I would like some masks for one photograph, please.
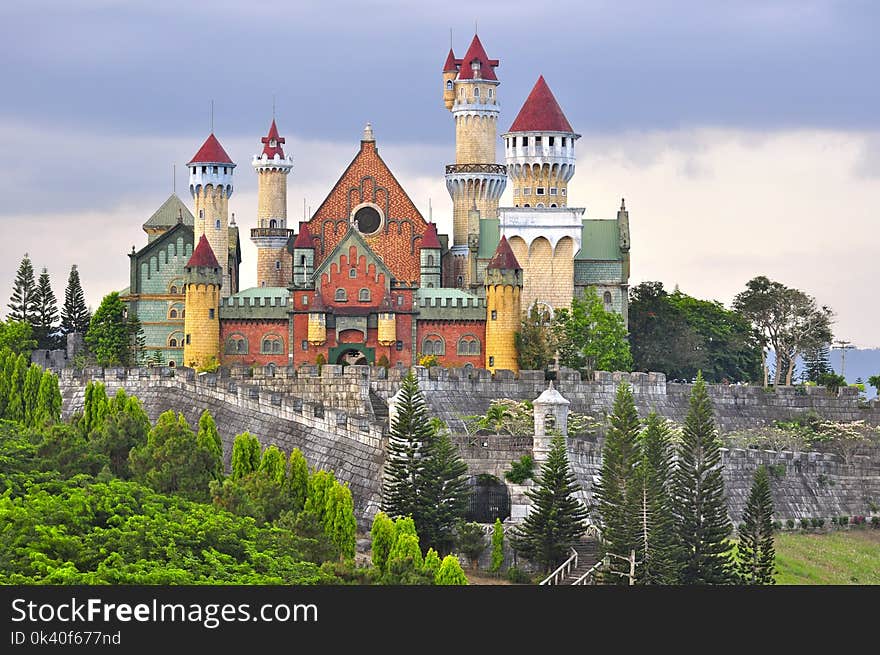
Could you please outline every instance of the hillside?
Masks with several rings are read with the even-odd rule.
[[[778,573],[776,579],[778,584],[803,585],[835,584],[848,585],[880,584],[880,530],[864,529],[855,529],[847,531],[838,531],[822,534],[796,533],[776,533],[775,538]]]

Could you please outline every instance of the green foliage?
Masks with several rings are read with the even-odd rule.
[[[398,533],[389,552],[387,563],[387,569],[393,576],[400,576],[409,571],[415,571],[423,568],[423,561],[420,549],[418,536],[407,533]]]
[[[221,365],[220,361],[214,356],[212,355],[206,359],[197,369],[198,372],[212,373],[217,371]]]
[[[817,382],[820,386],[824,386],[830,392],[837,393],[841,387],[845,387],[847,383],[844,377],[831,371],[818,375]]]
[[[418,359],[418,366],[429,367],[439,366],[439,360],[436,354],[421,354]]]
[[[149,420],[138,398],[126,396],[124,390],[120,389],[113,400],[108,403],[107,411],[101,422],[88,435],[89,442],[94,446],[95,451],[108,457],[110,470],[113,475],[126,480],[132,477],[130,466],[130,450],[145,445],[151,426]]]
[[[880,393],[880,375],[875,375],[868,377],[868,384],[875,388],[879,395]]]
[[[33,413],[32,425],[39,427],[55,424],[61,420],[62,400],[57,377],[51,372],[47,370],[42,372],[36,403]]]
[[[298,448],[294,448],[290,455],[285,488],[290,500],[291,507],[294,513],[299,513],[304,507],[308,493],[308,486],[309,474],[307,462],[303,454]]]
[[[631,371],[632,363],[626,328],[622,316],[612,311],[606,311],[602,302],[594,288],[588,286],[582,296],[575,296],[572,300],[570,308],[562,308],[557,311],[552,321],[552,330],[561,365],[576,369],[623,371]]]
[[[467,556],[473,567],[477,566],[479,558],[486,546],[486,537],[480,524],[472,522],[461,523],[457,531],[456,538],[456,548],[461,552]]]
[[[506,471],[504,474],[505,479],[515,484],[521,484],[532,477],[534,473],[534,461],[531,455],[524,455],[518,460],[512,461],[510,470]]]
[[[63,336],[72,333],[86,334],[92,318],[86,305],[77,266],[73,265],[70,272],[66,289],[64,302],[61,312],[61,322],[60,331]]]
[[[724,492],[720,446],[712,414],[712,408],[703,379],[699,374],[690,399],[690,405],[677,451],[677,463],[672,480],[672,500],[681,560],[680,584],[729,584],[735,579],[731,567],[731,545],[728,539],[732,527],[728,518]]]
[[[830,343],[819,343],[805,348],[802,357],[804,364],[804,368],[802,376],[802,380],[818,383],[820,375],[833,372],[830,362]]]
[[[319,470],[312,473],[309,478],[307,498],[304,507],[304,512],[314,515],[322,526],[326,528],[328,512],[328,501],[332,487],[337,482],[332,471]]]
[[[280,488],[284,484],[285,476],[286,463],[284,454],[274,445],[270,445],[263,451],[259,467],[259,471]]]
[[[20,263],[13,285],[13,291],[8,305],[9,310],[8,317],[9,321],[26,323],[32,326],[36,325],[38,310],[37,287],[34,276],[34,269],[27,253],[26,252]]]
[[[44,267],[38,280],[35,295],[36,306],[35,323],[34,328],[38,343],[38,347],[42,349],[53,349],[58,347],[59,343],[54,333],[57,327],[56,323],[59,317],[56,298],[52,289],[47,269]]]
[[[31,353],[38,345],[36,339],[33,338],[33,329],[31,325],[27,323],[10,319],[6,322],[0,321],[0,351],[7,349],[11,350],[15,355],[22,354],[29,357]]]
[[[422,567],[425,574],[429,576],[433,579],[436,575],[441,565],[441,561],[438,552],[430,547],[425,555]]]
[[[105,366],[131,366],[138,365],[142,351],[143,332],[139,320],[135,314],[127,312],[125,304],[121,301],[118,292],[113,292],[105,296],[90,322],[85,340],[98,365]]]
[[[519,368],[523,370],[547,370],[555,360],[555,351],[553,334],[550,328],[551,322],[549,312],[543,311],[535,303],[529,311],[523,314],[520,330],[515,336],[515,343],[517,351]]]
[[[436,585],[468,585],[468,580],[459,562],[458,558],[452,555],[447,555],[442,561],[434,579]]]
[[[352,494],[348,486],[335,481],[329,492],[327,501],[326,522],[326,534],[337,550],[340,556],[346,558],[353,558],[355,554],[356,540],[356,520],[354,514]]]
[[[766,467],[759,467],[755,475],[743,515],[743,525],[739,532],[739,541],[737,545],[737,570],[740,583],[746,585],[763,585],[774,584],[775,566],[775,556],[772,521],[773,508],[769,477]]]
[[[100,382],[89,381],[86,386],[84,398],[83,414],[78,423],[78,427],[84,436],[88,436],[92,431],[99,428],[102,424],[109,410],[109,402],[104,384]]]
[[[253,518],[258,526],[280,519],[283,514],[291,510],[289,500],[277,483],[262,471],[256,471],[236,479],[229,478],[212,480],[209,484],[210,494],[214,505],[239,516],[245,516]]]
[[[508,581],[514,584],[530,584],[532,581],[531,576],[526,571],[514,566],[510,566],[507,570],[506,574]]]
[[[496,518],[493,528],[492,543],[492,549],[490,571],[497,573],[503,564],[504,558],[504,530],[500,519]]]
[[[248,432],[236,436],[233,443],[231,458],[231,474],[233,480],[241,478],[255,471],[259,468],[260,462],[261,446],[257,438]]]
[[[569,468],[564,438],[556,435],[551,442],[551,449],[536,481],[537,487],[526,492],[533,503],[533,507],[520,528],[511,538],[515,550],[549,570],[567,556],[568,549],[585,530],[586,510],[574,496],[579,488],[575,478]]]
[[[380,571],[384,573],[391,548],[395,540],[396,536],[395,524],[385,513],[380,511],[375,515],[371,530],[371,552],[373,565],[377,567]]]
[[[222,442],[214,420],[210,413],[206,408],[200,416],[198,425],[197,440],[199,447],[211,452],[217,463],[217,468],[213,473],[215,478],[218,479],[222,476],[223,470],[222,456],[223,458]],[[284,464],[282,457],[282,477]]]

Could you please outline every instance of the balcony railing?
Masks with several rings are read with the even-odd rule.
[[[446,166],[446,174],[469,173],[484,173],[506,175],[506,166],[501,164],[451,164]]]
[[[293,230],[285,228],[271,228],[260,227],[256,228],[252,228],[250,232],[251,238],[260,237],[288,237],[293,234]]]

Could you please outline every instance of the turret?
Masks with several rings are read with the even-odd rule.
[[[396,315],[393,311],[393,302],[390,293],[386,292],[378,314],[377,335],[377,339],[380,345],[387,346],[394,345],[397,339],[396,332]]]
[[[486,368],[493,372],[498,369],[518,370],[518,362],[515,335],[520,329],[521,317],[522,270],[506,238],[502,236],[494,255],[487,265],[485,281],[487,310],[486,327]]]
[[[257,248],[257,286],[285,287],[290,283],[292,275],[292,257],[286,248],[294,232],[286,226],[287,214],[287,178],[293,166],[293,160],[284,153],[283,146],[285,139],[279,135],[274,118],[267,135],[261,139],[263,146],[261,154],[254,156],[252,164],[258,176],[258,196],[257,227],[251,229],[251,239]]]
[[[307,339],[310,344],[314,346],[318,346],[323,345],[326,341],[326,309],[319,291],[314,296],[313,302],[309,309],[308,320]]]
[[[581,136],[575,133],[542,75],[534,86],[508,132],[503,135],[507,173],[513,185],[513,205],[519,207],[567,207],[567,185],[575,171],[575,141]]]
[[[546,461],[551,447],[552,438],[557,434],[567,435],[567,421],[570,405],[570,401],[563,397],[555,388],[551,379],[547,388],[533,402],[534,431],[533,450],[535,464],[541,464]]]
[[[455,99],[455,89],[454,82],[458,72],[458,68],[452,47],[450,49],[443,68],[442,78],[443,76],[443,97],[445,106],[447,110],[451,110]]]
[[[441,245],[439,241],[435,224],[432,221],[428,226],[421,241],[420,248],[420,286],[424,288],[439,288],[441,285],[440,281],[441,277]]]
[[[202,234],[196,247],[184,270],[185,306],[185,315],[184,328],[185,334],[183,363],[187,366],[201,367],[219,360],[220,335],[219,300],[223,282],[222,269],[205,234]]]
[[[296,288],[310,288],[312,285],[312,279],[314,271],[314,264],[315,250],[313,241],[308,228],[308,223],[300,222],[300,230],[293,244],[293,286]]]
[[[229,242],[228,201],[233,191],[233,170],[235,165],[212,132],[193,158],[187,165],[190,170],[190,189],[194,202],[194,236],[197,240],[201,235],[205,235],[219,263],[221,269],[223,294],[228,297],[231,287],[231,281],[229,267]]]

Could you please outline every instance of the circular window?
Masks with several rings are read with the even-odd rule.
[[[354,214],[354,223],[359,232],[363,234],[374,234],[379,230],[382,220],[379,212],[374,206],[365,205],[356,210]]]

